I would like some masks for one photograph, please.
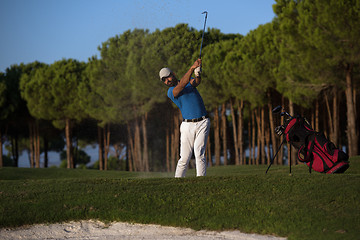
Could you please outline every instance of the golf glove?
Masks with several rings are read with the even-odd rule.
[[[201,67],[197,67],[194,71],[195,77],[200,77],[200,75],[202,71]]]

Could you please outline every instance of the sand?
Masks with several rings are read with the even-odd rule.
[[[182,240],[247,240],[282,240],[287,239],[273,236],[254,234],[246,234],[239,231],[223,231],[219,232],[213,231],[197,231],[187,228],[168,227],[158,225],[134,224],[117,222],[106,224],[99,221],[91,221],[72,222],[55,224],[40,224],[15,228],[14,229],[6,228],[0,229],[0,240],[6,240],[23,239],[30,240],[47,239],[51,240],[55,239],[60,240],[70,239],[83,240],[113,240],[122,239],[131,240],[135,239],[154,240],[163,240],[167,239]]]

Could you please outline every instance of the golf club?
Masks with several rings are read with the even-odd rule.
[[[277,114],[281,112],[282,108],[282,106],[280,105],[276,107],[272,110],[272,111],[273,114]]]
[[[206,23],[207,17],[208,12],[206,11],[205,11],[201,14],[205,14],[205,19],[204,26],[203,30],[201,43],[200,50],[200,54],[199,58],[201,59],[202,48],[204,36]]]
[[[280,116],[283,117],[285,115],[291,118],[293,118],[290,114],[283,109],[282,106],[278,105],[280,106],[275,107],[272,111],[273,114],[279,114],[280,112]]]

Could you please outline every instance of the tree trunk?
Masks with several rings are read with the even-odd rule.
[[[48,168],[48,160],[49,162],[48,157],[48,141],[46,137],[43,138],[44,142],[44,168]]]
[[[30,168],[34,168],[34,158],[35,154],[34,143],[34,124],[35,123],[31,122],[29,124],[29,140],[30,148],[29,146],[30,150]]]
[[[108,168],[108,157],[110,150],[110,138],[111,136],[110,123],[108,123],[107,128],[107,144],[106,148],[107,150],[106,157],[105,166],[105,170],[109,169]]]
[[[256,159],[255,161],[256,153],[255,155],[256,148],[255,144],[256,138],[256,134],[255,117],[255,110],[253,110],[251,114],[252,120],[251,118],[252,122],[252,139],[251,137],[252,141],[252,160],[251,164],[253,164],[254,166]]]
[[[145,167],[145,171],[148,172],[149,172],[149,163],[148,150],[147,133],[146,123],[147,117],[147,112],[146,114],[142,116],[142,121],[143,139],[143,159]]]
[[[236,116],[234,112],[234,109],[232,100],[230,100],[230,107],[232,119],[233,131],[234,146],[235,154],[235,165],[239,165],[240,164],[239,155],[238,143],[237,130],[236,120]]]
[[[66,138],[66,142],[67,150],[66,148],[67,158],[67,168],[74,168],[73,161],[72,146],[71,125],[71,121],[70,119],[66,119],[65,122],[66,122],[65,131]]]
[[[226,104],[224,103],[222,104],[221,117],[221,128],[223,144],[223,155],[224,165],[227,165],[228,156],[227,155],[227,127],[226,110]]]
[[[176,127],[174,122],[174,118],[172,116],[172,120],[171,137],[171,145],[170,143],[171,149],[171,158],[170,156],[171,164],[171,171],[174,172],[176,168],[176,161],[175,157],[176,159],[175,149],[176,147],[174,143],[175,143],[175,129]]]
[[[215,165],[218,166],[220,165],[220,150],[221,152],[220,143],[220,124],[219,113],[219,109],[217,108],[215,108],[214,121],[214,131],[215,149]]]
[[[313,109],[311,112],[311,125],[313,129],[314,131],[315,129],[315,112]]]
[[[36,168],[40,168],[40,158],[41,150],[40,152],[41,147],[40,142],[40,138],[39,123],[37,120],[35,125],[36,127]]]
[[[290,143],[287,143],[287,149],[288,165],[291,166],[294,162],[292,156],[292,151],[293,153],[292,148],[293,148]],[[294,111],[293,104],[291,100],[289,100],[289,109],[290,115],[292,115],[293,117]]]
[[[170,145],[170,141],[169,130],[167,127],[166,132],[166,166],[167,172],[170,172],[171,171],[170,164],[170,156],[169,158],[170,150],[169,152]]]
[[[39,127],[38,122],[36,119],[35,121],[31,123],[29,127],[30,141],[30,152],[31,150],[30,157],[30,167],[34,168],[32,167],[40,168],[40,146]]]
[[[129,157],[128,161],[129,165],[129,170],[130,172],[135,171],[137,171],[137,167],[135,159],[135,153],[133,137],[132,136],[130,123],[128,121],[127,125],[128,139],[128,153]]]
[[[324,94],[325,101],[327,113],[327,120],[329,127],[329,136],[328,136],[330,141],[335,142],[333,141],[334,133],[334,125],[332,116],[330,107],[329,100],[327,94]]]
[[[248,122],[248,141],[249,157],[247,165],[248,163],[248,165],[252,164],[252,127],[251,129],[252,115],[251,110],[249,110],[249,116],[250,118]],[[246,162],[245,163],[246,165]]]
[[[144,165],[142,160],[141,145],[140,129],[138,120],[136,117],[135,122],[135,134],[134,139],[135,157],[135,163],[136,161],[139,168],[138,170],[142,172],[144,171]]]
[[[105,125],[103,129],[103,133],[104,149],[104,170],[107,170],[108,168],[108,158],[110,146],[110,123],[109,123]]]
[[[98,159],[99,163],[99,170],[104,170],[103,161],[103,149],[102,132],[102,128],[99,126],[97,126],[98,132],[98,155],[99,161]]]
[[[243,147],[243,101],[242,98],[239,105],[239,102],[237,103],[238,107],[238,115],[239,113],[238,122],[238,139],[239,157],[239,163],[240,165],[245,164],[244,152]]]
[[[279,155],[278,159],[278,163],[279,165],[283,165],[284,154],[284,150],[285,144],[283,144],[280,151],[279,151],[278,155]],[[284,138],[285,137],[283,133],[282,136],[281,135],[279,144],[280,145]],[[285,124],[284,123],[284,117],[281,117],[280,122],[281,125]],[[285,100],[283,96],[282,99],[282,106],[285,106]]]
[[[261,124],[260,128],[261,138],[260,137],[261,145],[261,164],[264,164],[266,156],[265,151],[266,144],[265,143],[265,120],[264,107],[261,107]]]
[[[269,155],[272,157],[273,157],[277,150],[277,147],[276,136],[274,122],[272,110],[273,108],[272,104],[270,100],[271,98],[270,93],[268,93],[268,100],[269,98],[268,105],[269,115],[270,129],[271,141],[272,149],[271,147],[272,152],[273,153]],[[274,158],[274,163],[275,165],[279,163],[279,154],[275,160]],[[270,144],[269,147],[268,151],[270,152]]]
[[[259,165],[260,163],[260,158],[262,154],[262,152],[261,150],[263,147],[261,143],[262,143],[262,139],[261,122],[260,116],[259,109],[255,109],[255,116],[257,128],[257,144],[256,142],[257,148],[256,161],[256,165]]]
[[[180,123],[181,113],[179,109],[177,109],[174,113],[174,154],[173,171],[177,170],[176,169],[177,162],[179,157],[180,141]]]
[[[267,151],[266,152],[266,164],[269,165],[271,157],[270,156],[270,130],[267,128],[265,128],[265,135],[266,145],[265,143]]]
[[[15,133],[15,137],[14,135],[11,139],[11,145],[12,155],[14,163],[14,167],[18,167],[18,161],[19,157],[18,150],[18,138],[17,133]]]
[[[0,168],[2,168],[4,164],[3,163],[3,146],[2,135],[2,131],[0,128]]]
[[[127,149],[126,153],[127,151],[126,161],[126,165],[127,171],[131,172],[133,171],[132,164],[131,151],[129,145],[130,147],[130,140],[128,139]]]
[[[212,166],[212,158],[211,149],[210,134],[208,136],[206,150],[207,162],[209,166]]]
[[[298,160],[297,162],[297,150],[291,145],[290,144],[291,148],[290,146],[291,149],[290,150],[291,156],[290,156],[292,160],[292,164],[297,164]],[[294,106],[293,102],[290,99],[289,101],[289,105],[290,115],[293,116],[295,115]]]
[[[347,66],[346,73],[346,88],[345,92],[346,96],[347,118],[347,132],[346,130],[348,142],[348,154],[350,157],[358,155],[358,139],[356,125],[356,109],[355,105],[356,101],[355,100],[356,94],[354,94],[352,86],[352,74],[353,64]]]
[[[329,124],[329,140],[335,144],[337,147],[338,143],[338,133],[339,125],[338,106],[338,96],[336,89],[334,88],[332,92],[333,96],[332,109],[330,106],[330,102],[327,95],[325,93],[325,100],[327,109],[328,117],[326,120],[329,120],[327,121]]]
[[[172,172],[175,172],[176,168],[176,162],[177,164],[179,153],[178,155],[179,149],[179,140],[180,134],[179,130],[180,126],[179,122],[179,118],[178,114],[179,114],[178,110],[174,110],[173,113],[172,119],[173,127],[171,137],[171,162]]]

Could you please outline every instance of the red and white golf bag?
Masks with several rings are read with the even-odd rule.
[[[285,126],[285,130],[284,132],[287,143],[288,142],[298,150],[297,157],[299,161],[306,163],[309,167],[309,171],[314,170],[321,173],[326,173],[330,174],[335,173],[344,173],[349,167],[348,156],[346,153],[339,149],[330,141],[326,137],[323,132],[315,132],[305,118],[299,116],[294,118],[289,119]]]

